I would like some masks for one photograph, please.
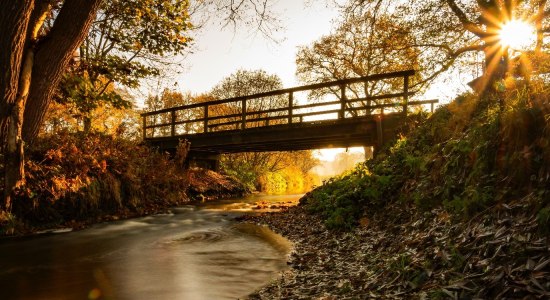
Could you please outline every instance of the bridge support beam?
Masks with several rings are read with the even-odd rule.
[[[382,121],[381,116],[377,116],[375,119],[376,123],[376,129],[377,141],[375,146],[374,144],[373,155],[374,156],[378,155],[384,142],[384,134],[382,125]]]

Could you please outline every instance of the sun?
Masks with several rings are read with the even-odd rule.
[[[512,20],[503,24],[501,28],[499,33],[499,37],[500,41],[503,46],[508,47],[514,50],[523,51],[527,50],[532,47],[535,43],[536,39],[536,33],[534,27],[523,21],[519,20]]]

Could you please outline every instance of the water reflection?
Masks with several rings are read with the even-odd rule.
[[[261,212],[278,210],[282,207],[296,205],[303,194],[281,195],[268,195],[257,194],[234,200],[236,199],[229,199],[203,203],[199,206],[212,210],[233,211],[240,211],[247,212],[252,211]]]
[[[174,209],[173,213],[98,225],[83,231],[36,237],[17,240],[4,240],[0,242],[0,299],[234,299],[243,297],[270,281],[278,272],[286,267],[286,256],[290,249],[289,242],[264,227],[248,224],[238,224],[232,220],[238,213],[228,208],[228,200],[205,205],[200,209],[191,206]],[[239,206],[245,207],[263,199],[246,198]],[[290,201],[289,198],[277,196],[278,201]]]

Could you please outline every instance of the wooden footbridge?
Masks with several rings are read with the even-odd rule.
[[[389,137],[393,137],[405,117],[411,106],[430,105],[432,110],[437,100],[411,101],[408,99],[415,93],[409,90],[410,77],[414,75],[414,71],[410,70],[341,80],[292,88],[233,98],[192,104],[143,113],[143,139],[149,144],[162,150],[170,150],[176,148],[180,140],[188,140],[191,144],[191,155],[198,157],[212,154],[263,151],[287,151],[324,148],[362,146],[380,147]]]

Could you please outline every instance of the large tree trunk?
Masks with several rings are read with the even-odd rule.
[[[0,139],[2,143],[3,162],[4,168],[3,200],[0,206],[1,210],[9,211],[11,207],[11,199],[12,191],[22,183],[23,178],[23,142],[21,138],[22,114],[28,89],[28,81],[31,77],[25,76],[25,68],[32,64],[32,55],[26,55],[25,50],[28,46],[26,40],[29,22],[34,6],[34,1],[9,0],[0,2],[0,49],[0,70],[2,70],[0,85],[1,100],[0,105]]]
[[[0,68],[1,72],[0,89],[0,139],[4,142],[7,132],[9,116],[15,103],[17,97],[20,69],[22,65],[25,42],[25,36],[27,31],[28,21],[30,17],[34,2],[30,0],[25,1],[19,0],[6,0],[0,2]]]
[[[24,158],[23,154],[24,141],[31,141],[38,133],[48,106],[62,74],[76,50],[88,32],[102,0],[75,0],[65,1],[55,21],[53,27],[41,41],[37,43],[38,33],[53,0],[1,0],[0,5],[0,68],[3,72],[0,83],[0,138],[4,162],[4,201],[0,205],[0,209],[9,211],[14,190],[24,183]]]
[[[27,142],[32,142],[38,133],[48,107],[63,73],[74,54],[88,33],[102,0],[71,0],[65,2],[59,14],[56,19],[53,27],[48,36],[39,46],[36,52],[33,73],[33,81],[32,81],[24,117],[23,139]]]

